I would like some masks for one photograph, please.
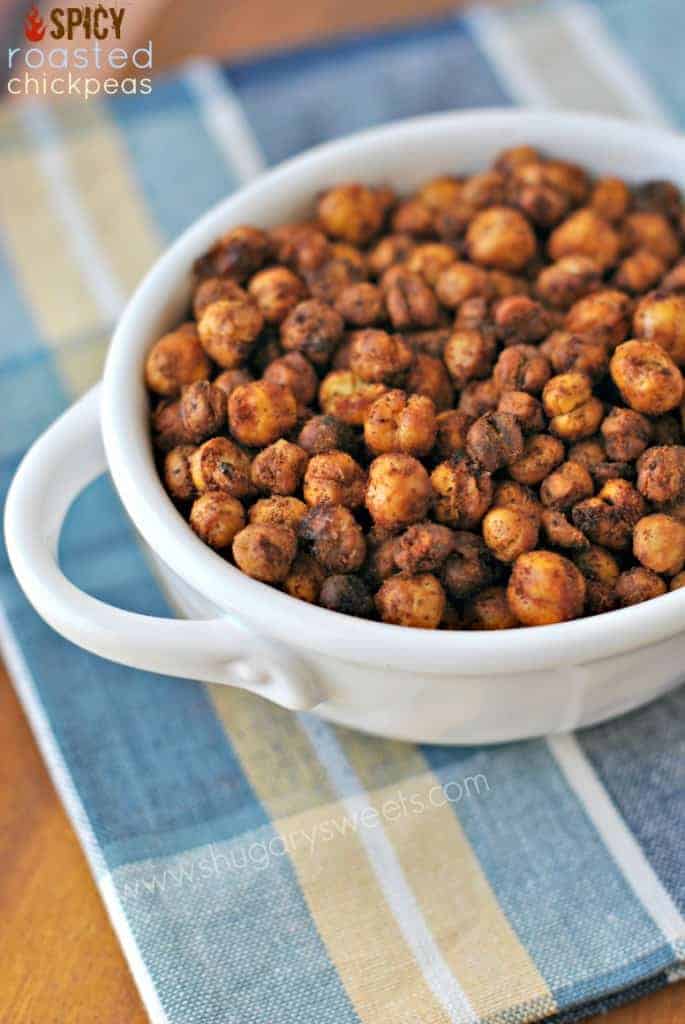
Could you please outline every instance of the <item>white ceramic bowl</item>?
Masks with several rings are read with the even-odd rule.
[[[154,671],[243,687],[292,709],[311,709],[327,719],[386,736],[417,741],[467,744],[508,740],[584,726],[627,711],[667,691],[682,678],[685,652],[685,589],[635,607],[565,624],[493,633],[420,631],[351,618],[303,603],[243,575],[206,547],[192,532],[169,501],[157,476],[149,440],[142,362],[151,343],[183,316],[190,295],[190,269],[195,258],[232,225],[248,222],[270,227],[310,211],[313,195],[332,182],[357,178],[406,190],[438,172],[472,172],[485,166],[502,147],[527,142],[603,173],[617,173],[635,181],[668,177],[685,186],[685,140],[629,122],[589,116],[526,111],[494,110],[427,117],[399,123],[323,146],[284,164],[217,206],[192,226],[152,268],[129,303],[113,338],[102,384],[70,409],[31,449],[17,473],[6,506],[6,540],[13,568],[32,604],[54,628],[77,644],[118,662]],[[127,512],[156,559],[159,577],[182,620],[152,619],[108,607],[76,589],[61,573],[54,553],[65,512],[79,490],[108,467]]]

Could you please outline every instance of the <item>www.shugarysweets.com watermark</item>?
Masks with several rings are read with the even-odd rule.
[[[126,7],[100,6],[53,7],[43,14],[35,5],[29,9],[24,20],[24,44],[10,47],[7,52],[8,81],[7,88],[12,96],[69,96],[87,99],[100,95],[147,95],[152,89],[152,40],[130,49],[120,44],[125,36]],[[125,76],[116,77],[116,72],[128,71]]]
[[[254,840],[248,843],[209,844],[192,853],[176,858],[173,863],[155,872],[131,866],[122,887],[121,894],[125,900],[158,895],[169,895],[183,888],[196,886],[215,878],[227,877],[243,872],[265,871],[274,861],[286,856],[313,857],[321,845],[371,829],[378,829],[404,818],[421,815],[434,809],[457,804],[466,799],[484,796],[491,791],[487,777],[481,773],[435,784],[426,791],[406,793],[400,789],[377,806],[373,806],[365,799],[356,804],[347,803],[345,812],[312,823],[310,827],[279,831],[266,840]]]

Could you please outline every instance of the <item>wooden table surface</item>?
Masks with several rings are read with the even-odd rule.
[[[144,1024],[147,1018],[76,839],[50,781],[9,680],[0,665],[0,1023],[5,1024]],[[127,22],[140,39],[154,39],[156,70],[166,69],[189,55],[232,56],[313,38],[455,8],[456,0],[380,0],[319,0],[287,5],[281,0],[265,0],[227,4],[222,0],[142,0],[127,8]],[[685,985],[677,985],[595,1020],[595,1024],[679,1024],[685,1021]]]

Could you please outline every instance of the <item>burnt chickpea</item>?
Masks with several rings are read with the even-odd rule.
[[[368,282],[360,282],[348,286],[341,291],[335,300],[335,307],[338,312],[349,325],[360,327],[369,327],[385,319],[385,303],[382,291],[378,286]]]
[[[281,438],[257,453],[251,465],[251,481],[259,491],[280,495],[292,495],[299,487],[309,459],[307,453],[297,445]]]
[[[367,260],[371,275],[380,278],[391,267],[395,265],[405,263],[416,245],[416,241],[409,234],[395,234],[385,236],[378,241],[369,252]]]
[[[578,502],[590,497],[594,492],[593,480],[587,469],[577,462],[569,461],[564,463],[543,480],[540,489],[540,498],[543,505],[558,511],[566,511]]]
[[[444,563],[441,578],[449,596],[456,601],[469,597],[495,581],[499,572],[498,564],[480,536],[468,531],[455,531],[452,537],[453,550]]]
[[[255,302],[266,323],[280,324],[294,307],[304,299],[306,291],[304,284],[290,269],[281,266],[264,269],[253,276],[249,283],[248,292]]]
[[[311,456],[335,449],[350,452],[356,451],[357,446],[356,437],[352,428],[332,416],[326,415],[315,415],[306,421],[301,429],[296,442]]]
[[[167,491],[176,501],[186,501],[193,497],[195,490],[190,469],[190,458],[195,450],[193,445],[181,445],[171,449],[165,456],[163,470],[163,480]]]
[[[683,431],[678,418],[673,414],[665,414],[650,420],[651,424],[652,432],[651,436],[655,445],[664,446],[682,444],[683,438]]]
[[[467,262],[455,260],[452,252],[452,261],[439,275],[434,283],[436,294],[442,305],[449,309],[457,309],[466,299],[478,296],[488,296],[491,289],[490,280],[487,272],[482,268]]]
[[[253,371],[253,380],[255,374],[261,376],[266,370],[270,364],[284,355],[284,351],[279,341],[273,334],[269,333],[261,341],[256,344],[250,356],[251,365],[249,370]]]
[[[665,272],[666,266],[662,259],[647,249],[639,249],[623,259],[619,265],[613,279],[618,288],[631,294],[637,294],[642,293],[655,286]]]
[[[166,334],[154,344],[147,357],[145,365],[145,381],[148,388],[157,395],[164,397],[175,397],[179,395],[183,387],[200,380],[207,379],[210,375],[211,368],[209,360],[200,343],[195,323],[187,323]]]
[[[600,287],[602,276],[601,269],[595,261],[584,255],[569,255],[562,258],[541,270],[536,279],[536,293],[547,305],[560,310],[567,310],[576,302]]]
[[[297,405],[295,397],[288,387],[283,387],[266,380],[260,380],[235,388],[228,401],[228,417],[231,434],[241,443],[253,447],[261,447],[271,444],[294,427],[297,421]]]
[[[600,216],[592,208],[582,208],[572,213],[553,230],[548,241],[548,253],[552,260],[556,261],[570,255],[585,256],[593,260],[599,267],[606,269],[617,262],[620,250],[620,237],[609,222]]]
[[[586,338],[562,330],[552,332],[540,348],[549,359],[556,373],[578,372],[586,374],[592,381],[599,381],[607,373],[609,362],[607,347],[603,341],[592,338]]]
[[[473,419],[461,410],[448,410],[438,414],[436,418],[437,432],[435,446],[436,454],[442,459],[446,459],[457,453],[464,453],[466,446],[466,436]]]
[[[376,194],[369,188],[356,182],[334,187],[324,193],[318,204],[318,216],[323,229],[328,235],[354,245],[366,245],[380,229],[383,221],[383,209]]]
[[[459,329],[452,332],[444,346],[443,359],[454,385],[460,390],[472,379],[486,377],[490,372],[496,352],[495,338],[475,330]]]
[[[631,462],[637,459],[646,449],[652,436],[652,425],[646,417],[630,409],[613,407],[603,421],[600,430],[609,459],[622,462]]]
[[[549,333],[550,325],[549,316],[540,303],[525,295],[514,295],[498,301],[494,308],[494,326],[497,337],[505,346],[522,344],[539,341]]]
[[[277,385],[289,388],[298,403],[307,407],[314,399],[318,389],[319,382],[315,371],[310,362],[299,352],[293,351],[272,361],[266,368],[263,374],[263,379]]]
[[[501,392],[514,390],[528,392],[534,395],[539,394],[551,376],[551,366],[548,357],[536,347],[531,345],[512,345],[502,351],[498,359],[493,372],[494,381]]]
[[[360,465],[346,452],[332,450],[313,456],[308,463],[305,474],[303,492],[305,500],[309,506],[327,502],[342,505],[352,509],[363,504],[366,490],[366,474]]]
[[[500,394],[500,389],[495,379],[491,377],[484,380],[475,380],[468,383],[460,394],[458,406],[459,410],[467,414],[474,420],[488,412],[496,410]]]
[[[438,571],[454,549],[454,532],[445,526],[431,522],[423,522],[409,527],[396,541],[393,550],[395,564],[399,570],[412,574]]]
[[[631,201],[630,190],[622,179],[615,177],[608,176],[597,180],[591,193],[589,203],[590,208],[599,216],[610,223],[621,221],[627,212]]]
[[[534,486],[540,483],[563,461],[565,452],[563,443],[557,438],[547,434],[533,434],[525,439],[522,455],[509,466],[509,473],[516,482],[528,486]]]
[[[359,377],[366,382],[391,384],[407,372],[414,359],[414,351],[400,337],[377,329],[369,328],[355,332],[352,337],[350,352],[350,369]]]
[[[516,461],[523,453],[524,444],[522,431],[516,418],[512,414],[497,412],[489,412],[478,418],[468,430],[466,448],[469,455],[486,470],[491,473]]]
[[[573,441],[588,437],[595,433],[602,420],[604,412],[602,402],[593,396],[591,382],[588,375],[574,371],[555,376],[548,381],[543,390],[542,401],[548,419],[551,432],[566,441]]]
[[[626,404],[636,411],[648,415],[659,415],[679,406],[683,397],[683,378],[679,369],[665,350],[655,342],[630,340],[617,347],[610,364],[611,376]]]
[[[633,330],[636,338],[647,340],[660,345],[671,357],[676,364],[681,367],[685,365],[685,294],[674,293],[666,294],[657,291],[645,296],[637,305],[633,320]]]
[[[492,475],[468,457],[455,456],[441,463],[434,469],[430,479],[435,495],[434,501],[435,517],[438,521],[446,525],[463,529],[473,529],[479,524],[492,502],[493,490]]]
[[[291,596],[312,604],[318,603],[325,576],[323,568],[309,555],[305,553],[298,553],[295,558],[286,577],[283,581],[283,590]]]
[[[392,281],[385,289],[385,302],[390,321],[397,330],[405,330],[413,328],[431,327],[437,323],[439,316],[439,307],[434,291],[419,275],[404,268],[395,268],[401,271],[393,276]]]
[[[361,528],[347,508],[341,505],[322,504],[311,507],[300,523],[298,533],[300,540],[309,545],[315,559],[327,572],[336,574],[354,572],[363,565],[366,555],[366,543]]]
[[[659,574],[674,576],[681,572],[685,563],[685,526],[676,519],[663,513],[655,513],[644,517],[636,523],[633,534],[633,552],[638,561],[647,568]]]
[[[497,408],[497,412],[514,416],[524,434],[539,433],[545,428],[545,417],[541,402],[525,391],[506,391],[501,395]]]
[[[240,283],[246,280],[264,265],[271,253],[271,241],[267,233],[253,226],[246,225],[235,227],[222,236],[206,254],[196,261],[194,268],[196,276],[201,279],[207,277],[230,277]]]
[[[281,343],[287,351],[298,351],[316,366],[326,366],[342,338],[344,324],[341,316],[334,308],[317,299],[309,299],[298,304],[289,314],[281,326]]]
[[[252,373],[244,367],[226,370],[221,373],[214,379],[213,384],[224,392],[227,399],[234,389],[240,385],[248,383],[254,380]]]
[[[415,628],[436,629],[440,624],[445,608],[446,600],[443,588],[437,578],[431,574],[400,575],[389,578],[382,585],[375,597],[375,602],[378,613],[383,622]]]
[[[224,390],[206,380],[195,382],[185,387],[182,392],[180,402],[180,416],[184,433],[188,441],[197,445],[204,440],[219,433],[225,424],[227,400]]]
[[[424,456],[429,453],[435,442],[437,431],[436,413],[434,404],[431,399],[421,395],[408,395],[402,390],[392,390],[381,396],[371,406],[364,423],[364,439],[369,449],[376,455],[396,451],[415,456]]]
[[[598,464],[590,471],[596,486],[600,487],[612,480],[619,478],[632,481],[635,476],[635,467],[631,462],[606,461]]]
[[[445,366],[441,359],[422,353],[417,353],[406,381],[405,388],[408,393],[426,396],[432,400],[437,410],[442,411],[449,408],[452,404],[453,398],[453,388]]]
[[[455,251],[453,247],[445,243],[439,242],[422,243],[416,246],[406,260],[406,266],[408,270],[420,276],[430,288],[435,288],[437,282],[441,275],[455,260]]]
[[[397,537],[391,534],[380,537],[373,534],[375,527],[367,534],[368,554],[364,569],[364,576],[374,590],[378,588],[382,582],[397,571],[394,558],[397,541]],[[379,531],[383,534],[388,531]]]
[[[195,449],[189,461],[193,484],[197,492],[218,490],[223,491],[238,499],[250,494],[252,490],[251,479],[251,465],[249,456],[232,441],[224,437],[214,437]]]
[[[388,529],[400,528],[418,522],[426,516],[432,496],[431,483],[425,468],[417,459],[404,453],[395,452],[381,455],[374,459],[369,468],[368,488],[366,494],[366,506],[375,524]]]
[[[424,201],[419,196],[402,201],[398,204],[392,216],[392,229],[394,233],[406,234],[415,239],[424,238],[431,238],[435,236],[435,218],[436,212]]]
[[[624,225],[624,229],[630,249],[634,251],[638,249],[645,249],[653,253],[667,265],[672,264],[680,254],[680,245],[674,229],[666,217],[659,213],[642,211],[637,211],[627,216]]]
[[[234,279],[226,277],[210,277],[200,281],[194,289],[192,302],[195,319],[199,320],[205,309],[214,302],[219,300],[242,301],[247,301],[247,293]]]
[[[256,304],[251,299],[247,301],[233,300],[219,300],[212,303],[204,309],[198,325],[198,332],[201,344],[209,356],[221,367],[230,369],[240,366],[248,357],[262,329],[264,322],[263,317]]]
[[[564,513],[551,508],[544,508],[540,520],[541,526],[550,544],[556,547],[575,550],[582,550],[588,547],[589,543],[583,533],[569,522]]]
[[[297,551],[297,538],[294,532],[287,527],[270,524],[261,524],[251,523],[235,535],[232,545],[232,553],[237,566],[247,575],[260,581],[272,584],[282,583],[288,575]]]
[[[509,605],[507,598],[506,587],[493,586],[485,589],[467,600],[464,609],[464,618],[469,629],[476,630],[499,630],[515,628],[520,625]]]
[[[443,351],[451,332],[449,328],[444,327],[418,331],[404,332],[403,337],[416,353],[423,353],[433,357],[442,357]]]
[[[449,175],[442,175],[425,182],[418,191],[418,198],[427,206],[432,209],[442,209],[450,206],[459,199],[462,190],[463,184],[459,179]]]
[[[623,572],[619,575],[615,588],[615,593],[621,607],[629,607],[662,595],[667,592],[667,587],[664,581],[655,573],[649,569],[642,566],[638,566]]]
[[[553,552],[538,550],[522,554],[515,562],[507,588],[507,600],[514,616],[526,626],[539,626],[572,620],[582,615],[586,592],[585,578],[571,561]]]
[[[208,491],[198,497],[193,503],[189,518],[191,528],[206,544],[215,549],[223,549],[229,547],[237,533],[245,527],[244,511],[241,502],[227,493],[219,491]]]
[[[274,495],[268,498],[262,498],[256,501],[249,509],[249,521],[256,524],[285,526],[297,532],[299,524],[307,511],[307,507],[303,501],[292,496]]]
[[[353,574],[336,574],[325,578],[320,590],[319,603],[326,609],[344,614],[365,618],[372,616],[374,611],[374,603],[372,595],[367,585],[360,577]]]
[[[523,269],[535,256],[537,247],[535,235],[527,219],[519,211],[503,206],[492,206],[476,215],[469,225],[466,236],[466,242],[469,256],[475,263],[487,267],[515,272]]]
[[[625,293],[615,289],[601,289],[582,298],[575,302],[566,315],[564,326],[567,331],[585,338],[605,343],[612,350],[628,336],[631,319],[631,301]]]
[[[305,282],[312,297],[311,301],[319,301],[332,307],[341,293],[349,286],[365,280],[367,273],[362,254],[356,248],[342,252],[338,255],[332,255],[323,262],[304,272]],[[340,252],[340,247],[332,246],[331,253]],[[350,258],[352,252],[358,259]]]
[[[685,495],[685,447],[680,445],[650,447],[646,450],[637,462],[637,487],[645,499],[659,506],[680,501]]]
[[[637,490],[626,480],[616,478],[607,481],[596,496],[577,503],[572,510],[572,520],[575,526],[582,531],[591,542],[615,551],[622,551],[630,547],[633,530],[636,524],[645,513],[646,509],[644,500]]]
[[[319,390],[319,404],[326,414],[335,418],[350,426],[362,426],[372,405],[387,389],[384,384],[365,381],[350,370],[334,370],[327,374],[321,383]]]
[[[493,507],[486,514],[482,523],[483,537],[488,548],[498,560],[507,563],[512,563],[524,552],[533,550],[537,545],[539,530],[539,517],[519,507]]]
[[[180,412],[180,400],[162,400],[155,408],[151,418],[153,441],[155,447],[165,452],[188,442],[182,422]]]

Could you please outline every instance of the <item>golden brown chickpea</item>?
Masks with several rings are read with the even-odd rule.
[[[543,389],[542,399],[545,412],[550,421],[550,431],[566,441],[573,441],[588,437],[595,433],[602,420],[604,412],[602,402],[592,395],[592,386],[588,375],[576,371],[555,376],[550,379]]]
[[[629,247],[633,251],[640,249],[646,249],[652,252],[667,265],[672,264],[680,254],[680,247],[676,233],[670,223],[662,214],[652,212],[638,211],[628,215],[624,227]]]
[[[644,517],[635,525],[633,536],[633,553],[641,564],[656,573],[671,576],[677,575],[685,564],[685,526],[676,519],[662,513],[655,513]]]
[[[325,578],[325,572],[312,556],[300,552],[295,558],[288,574],[283,582],[283,590],[291,596],[312,604],[318,603],[322,585]]]
[[[628,607],[662,595],[667,592],[666,584],[659,576],[647,568],[639,566],[621,573],[615,587],[615,592],[621,607]]]
[[[362,530],[348,509],[341,505],[324,504],[311,507],[302,520],[299,527],[299,536],[302,541],[310,545],[313,555],[326,571],[336,574],[354,572],[363,565],[366,555],[366,544]]]
[[[504,298],[515,295],[526,295],[530,293],[530,284],[526,278],[518,275],[513,275],[502,271],[494,270],[490,270],[488,274],[489,291],[495,300]]]
[[[272,584],[281,583],[287,578],[297,551],[297,537],[292,530],[284,526],[252,523],[240,531],[234,538],[232,548],[233,556],[237,566],[247,575],[260,581]]]
[[[194,268],[196,276],[201,279],[207,277],[230,277],[239,282],[245,281],[261,267],[268,259],[271,251],[271,242],[269,236],[263,231],[250,225],[235,227],[222,236],[206,254],[196,261]]]
[[[394,562],[398,569],[410,574],[414,574],[438,571],[454,548],[454,532],[445,526],[431,522],[423,522],[409,527],[396,541],[393,547]]]
[[[426,396],[432,400],[437,410],[442,411],[451,407],[453,399],[453,389],[445,366],[442,360],[419,352],[415,357],[412,367],[407,378],[405,388],[408,393]]]
[[[483,296],[475,296],[464,300],[458,308],[454,322],[454,328],[475,329],[495,335],[492,317],[492,305],[490,300]]]
[[[614,551],[622,551],[630,546],[633,530],[636,524],[646,511],[644,499],[628,481],[618,478],[607,481],[596,496],[575,504],[572,513],[573,524],[580,529],[590,541]]]
[[[608,372],[609,356],[606,344],[600,340],[578,336],[562,330],[552,332],[541,346],[541,350],[549,359],[556,373],[578,372],[586,374],[592,381],[599,381]]]
[[[631,462],[638,458],[646,449],[652,436],[652,426],[649,420],[640,414],[629,409],[613,407],[603,421],[600,430],[609,459],[626,462]]]
[[[506,588],[496,586],[485,589],[468,600],[464,608],[464,618],[469,629],[476,630],[499,630],[516,628],[520,624],[512,612],[507,599]]]
[[[182,392],[180,402],[180,416],[184,434],[190,443],[198,444],[204,440],[219,433],[226,421],[226,396],[223,390],[207,380],[195,382],[185,387]]]
[[[374,610],[374,603],[373,598],[365,582],[358,576],[351,574],[346,575],[336,574],[326,578],[321,587],[319,601],[322,607],[343,614],[364,618],[372,617]]]
[[[499,300],[494,307],[494,325],[497,338],[506,346],[523,344],[530,342],[539,341],[549,333],[550,323],[548,314],[539,303],[525,295],[514,295]]]
[[[558,511],[566,511],[578,502],[583,500],[593,495],[594,489],[592,478],[587,469],[577,462],[569,461],[564,463],[543,480],[540,489],[540,497],[543,504],[548,507]]]
[[[592,208],[582,208],[572,213],[552,231],[548,243],[548,252],[551,259],[556,261],[570,255],[585,256],[591,259],[601,268],[606,269],[617,262],[620,249],[620,238],[609,222],[600,217]]]
[[[496,410],[499,400],[500,390],[495,380],[491,377],[484,380],[476,380],[469,382],[462,391],[459,398],[458,408],[474,420],[488,412]]]
[[[539,433],[544,429],[545,423],[544,411],[541,403],[526,391],[512,391],[503,392],[497,407],[497,412],[514,416],[524,434]]]
[[[420,198],[410,198],[399,203],[393,214],[391,223],[393,232],[401,234],[406,234],[414,238],[432,238],[435,234],[435,211]]]
[[[383,217],[383,209],[376,194],[364,185],[353,183],[336,186],[325,192],[318,204],[318,216],[324,231],[330,236],[340,239],[353,245],[366,245],[381,228]]]
[[[330,255],[330,243],[323,233],[313,223],[292,223],[278,226],[270,231],[270,239],[277,264],[284,264],[301,273],[321,265]]]
[[[660,506],[680,501],[685,494],[685,447],[678,445],[658,446],[648,448],[639,459],[637,465],[638,472],[637,486],[641,494],[649,501]]]
[[[597,180],[591,193],[589,205],[597,215],[610,222],[616,222],[622,220],[630,205],[630,192],[627,185],[622,179],[608,176]]]
[[[385,318],[385,303],[382,291],[377,285],[365,281],[349,285],[340,292],[335,301],[335,308],[347,323],[360,327],[369,327]]]
[[[351,342],[350,355],[350,369],[359,377],[366,382],[391,384],[407,372],[414,359],[414,351],[397,335],[391,335],[381,330],[368,328],[354,332]]]
[[[637,249],[620,263],[614,276],[614,282],[618,288],[632,294],[642,293],[655,286],[665,272],[666,266],[663,260],[647,249]]]
[[[342,505],[353,509],[363,504],[366,490],[366,474],[360,465],[346,452],[333,450],[311,457],[306,470],[303,493],[305,500],[309,506],[327,502]]]
[[[488,267],[515,272],[524,268],[535,256],[537,247],[535,235],[527,219],[519,211],[503,206],[492,206],[475,215],[467,230],[466,240],[469,256],[475,263]]]
[[[254,447],[262,447],[270,444],[289,431],[295,426],[297,419],[297,405],[295,397],[288,387],[283,387],[266,380],[262,380],[243,385],[235,389],[228,400],[228,415],[231,434],[241,443]]]
[[[193,312],[196,320],[199,320],[207,306],[218,300],[240,301],[245,302],[248,297],[244,289],[232,278],[224,277],[208,277],[198,283],[193,293]]]
[[[593,475],[597,466],[606,461],[606,453],[602,443],[598,438],[592,438],[587,440],[579,442],[571,446],[568,453],[568,460],[578,462],[582,465]]]
[[[542,482],[564,459],[564,446],[558,439],[547,434],[534,434],[525,439],[522,455],[509,466],[509,473],[514,480],[523,485],[534,486]]]
[[[510,199],[536,225],[542,228],[549,228],[559,223],[568,212],[570,204],[569,197],[548,183],[541,181],[536,184],[529,184],[514,181],[511,185],[510,192]]]
[[[387,579],[376,594],[375,601],[376,607],[383,622],[415,628],[432,629],[438,628],[445,609],[446,600],[444,591],[437,578],[429,573],[415,576],[398,575]]]
[[[422,243],[416,246],[406,260],[406,266],[408,270],[420,276],[428,286],[434,289],[441,274],[455,261],[455,251],[452,246],[441,242]]]
[[[492,502],[493,490],[492,475],[470,458],[457,455],[446,461],[441,463],[434,469],[430,479],[435,495],[434,503],[435,517],[438,521],[447,525],[463,529],[473,529],[479,524]]]
[[[279,495],[292,495],[299,488],[308,460],[308,454],[297,445],[281,438],[257,453],[252,463],[251,476],[252,483],[259,491]]]
[[[470,596],[494,582],[501,569],[480,536],[468,531],[458,531],[452,534],[453,553],[449,555],[444,565],[441,578],[444,586],[453,600],[458,601]]]
[[[577,205],[587,201],[590,189],[590,182],[586,170],[574,163],[557,159],[548,159],[543,162],[545,180],[569,196],[570,200]]]
[[[460,410],[448,410],[438,414],[436,418],[437,434],[435,447],[437,455],[442,459],[446,459],[455,454],[465,452],[467,432],[472,422],[472,418]]]
[[[357,447],[356,437],[352,428],[331,416],[327,415],[316,415],[307,420],[301,429],[297,440],[298,444],[311,456],[335,449],[354,453]]]
[[[605,343],[611,350],[628,336],[631,314],[631,303],[629,297],[623,292],[613,289],[602,289],[577,300],[567,314],[564,326],[567,331],[585,338]]]
[[[237,533],[245,527],[245,518],[242,504],[235,498],[225,492],[217,491],[207,491],[196,499],[192,506],[189,519],[190,525],[194,531],[206,544],[215,549],[223,549],[229,547]]]
[[[538,550],[522,554],[515,562],[507,589],[507,600],[514,616],[525,625],[536,626],[568,621],[577,618],[582,614],[586,591],[585,579],[573,563],[562,556],[548,551]]]
[[[297,532],[300,523],[307,511],[307,507],[303,501],[291,496],[274,495],[268,498],[261,498],[253,504],[249,511],[249,521],[256,524],[285,526]]]
[[[147,356],[145,367],[145,381],[148,388],[156,394],[165,397],[173,397],[178,396],[184,386],[209,377],[211,368],[208,358],[200,343],[195,324],[186,323],[161,337],[154,345]]]
[[[685,572],[680,572],[671,580],[669,588],[671,592],[685,587]]]
[[[190,468],[194,487],[200,493],[212,490],[224,491],[233,497],[240,498],[247,496],[252,492],[250,473],[251,465],[249,456],[232,441],[224,437],[216,437],[207,441],[194,451],[190,458]]]
[[[509,479],[503,479],[496,485],[493,496],[492,507],[515,508],[523,510],[527,515],[539,518],[543,509],[534,493],[529,487]]]
[[[281,323],[293,308],[305,298],[306,290],[302,280],[286,267],[277,266],[265,269],[257,273],[250,281],[248,291],[259,309],[266,323],[277,324]]]
[[[571,255],[562,258],[541,270],[536,280],[536,291],[540,298],[547,304],[555,309],[566,310],[580,299],[597,290],[600,286],[602,277],[601,270],[595,261],[586,256],[578,255]]]
[[[263,374],[263,379],[277,385],[289,388],[295,397],[297,402],[305,406],[309,405],[316,396],[319,382],[316,374],[311,364],[300,352],[293,351],[272,361],[266,368]]]
[[[422,277],[403,268],[392,268],[398,271],[392,278],[392,282],[385,288],[385,301],[390,321],[397,330],[426,327],[431,327],[437,323],[439,316],[439,308],[435,294]]]
[[[350,426],[362,426],[372,405],[387,389],[384,384],[364,381],[350,370],[334,370],[327,374],[321,384],[319,391],[319,404],[326,414],[335,418]]]
[[[534,549],[538,541],[539,525],[539,516],[529,514],[521,508],[509,507],[494,507],[487,512],[482,523],[483,536],[486,544],[495,557],[500,561],[507,563],[513,562],[523,553]]]
[[[452,332],[445,345],[443,356],[444,361],[451,378],[457,388],[461,389],[472,379],[486,377],[490,372],[496,351],[496,345],[493,337],[475,330],[459,329]]]
[[[163,473],[164,484],[169,494],[177,501],[186,501],[193,497],[195,490],[190,469],[190,458],[195,450],[192,445],[181,445],[171,449],[166,455],[164,462]]]
[[[534,395],[540,393],[551,376],[551,368],[549,360],[537,347],[530,345],[513,345],[502,351],[498,359],[493,372],[494,381],[501,392],[513,390],[529,392]]]
[[[509,175],[518,168],[530,163],[535,163],[540,160],[540,156],[537,150],[530,146],[526,145],[520,145],[503,150],[498,154],[494,162],[494,168],[504,175]]]
[[[281,341],[284,348],[290,351],[299,351],[316,366],[326,366],[342,338],[344,324],[341,316],[332,307],[317,299],[310,299],[298,304],[286,318],[281,327]]]
[[[370,408],[364,423],[364,438],[369,449],[375,454],[379,454],[397,451],[416,456],[423,456],[428,454],[435,443],[437,427],[435,406],[431,399],[421,395],[408,395],[402,390],[392,390],[378,398]]]
[[[516,461],[523,453],[524,444],[522,431],[516,418],[509,413],[488,412],[476,420],[468,430],[466,448],[469,455],[486,470],[491,473]]]
[[[177,446],[182,445],[188,442],[182,422],[180,412],[180,400],[163,400],[156,405],[152,417],[152,424],[153,442],[156,448],[166,452]]]
[[[636,338],[643,339],[659,344],[670,356],[678,366],[685,366],[685,294],[674,293],[666,294],[657,291],[645,296],[637,305],[633,321],[633,328]]]
[[[394,529],[408,526],[425,518],[432,496],[430,479],[424,467],[417,459],[404,453],[395,452],[381,455],[374,459],[369,468],[369,479],[366,497],[366,506],[375,524],[388,529]]]
[[[658,415],[677,407],[683,399],[683,379],[680,370],[661,346],[653,342],[630,340],[619,346],[613,356],[610,365],[611,376],[626,404],[636,411],[649,415]]]
[[[442,270],[435,283],[435,288],[438,299],[447,309],[457,309],[466,299],[476,296],[489,296],[491,288],[490,281],[488,274],[484,269],[467,262],[455,260],[452,252],[452,261],[449,266]]]
[[[405,262],[417,244],[409,234],[393,234],[381,238],[369,252],[367,260],[370,272],[374,276],[379,278],[392,266]]]
[[[475,173],[464,180],[460,196],[461,200],[473,206],[477,210],[503,203],[505,199],[505,177],[498,171],[493,169]]]
[[[242,384],[249,383],[255,379],[248,369],[242,367],[224,371],[215,378],[213,382],[216,387],[220,388],[228,398],[234,389]]]
[[[250,299],[248,301],[232,300],[219,300],[208,305],[204,310],[198,324],[198,332],[201,344],[209,356],[222,367],[229,369],[239,367],[248,357],[262,329],[264,322],[262,315],[254,301]]]
[[[418,191],[418,198],[427,206],[432,209],[442,209],[450,206],[459,199],[462,188],[462,182],[457,178],[447,175],[443,175],[430,180],[423,184]]]
[[[589,543],[582,532],[571,524],[563,513],[551,508],[545,508],[541,515],[541,525],[548,540],[553,546],[575,550],[583,550],[589,547]]]

